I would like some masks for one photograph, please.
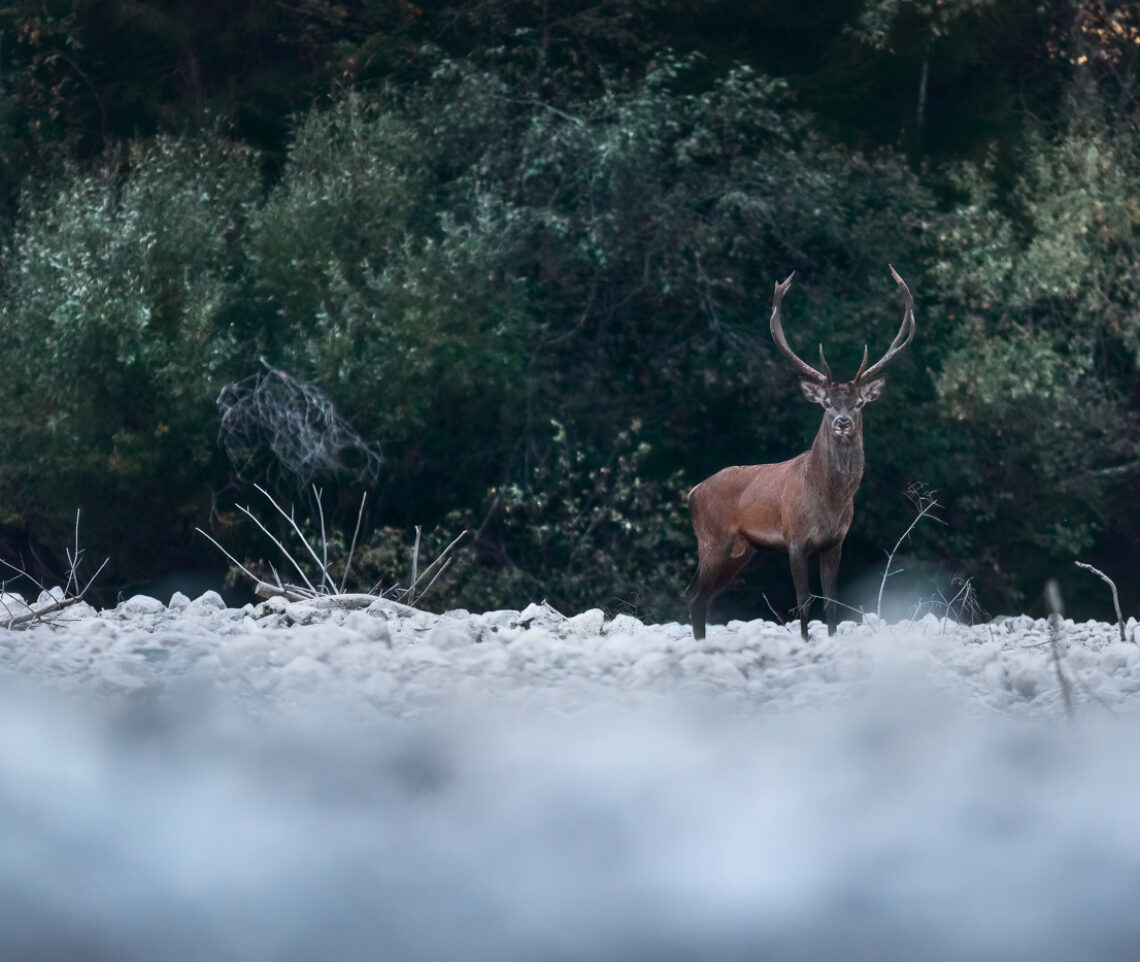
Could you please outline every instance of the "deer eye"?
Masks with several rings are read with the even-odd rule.
[[[823,400],[823,406],[828,409],[831,409],[833,405],[832,400],[829,396],[825,396]]]
[[[857,398],[854,402],[854,408],[858,410],[864,406],[865,402],[864,398]]]

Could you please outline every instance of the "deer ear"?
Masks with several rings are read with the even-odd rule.
[[[885,385],[885,378],[876,378],[859,386],[859,395],[865,402],[869,402],[873,401],[879,397]]]
[[[801,391],[808,400],[814,403],[823,404],[827,396],[827,392],[826,387],[818,382],[806,379],[801,379],[800,382]]]

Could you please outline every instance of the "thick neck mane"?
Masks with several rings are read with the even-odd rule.
[[[814,440],[809,455],[810,465],[820,495],[832,503],[850,500],[859,487],[864,469],[864,459],[862,425],[858,423],[852,437],[844,438],[834,436],[825,418]]]

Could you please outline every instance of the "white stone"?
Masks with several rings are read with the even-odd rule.
[[[605,621],[604,612],[599,608],[592,608],[571,617],[567,620],[567,625],[572,634],[598,635],[602,632]]]
[[[370,615],[378,615],[388,619],[409,618],[420,613],[416,609],[385,598],[378,598],[364,609]]]
[[[604,626],[603,630],[605,634],[609,635],[625,633],[633,633],[641,630],[645,627],[641,621],[631,615],[625,614],[618,614],[609,623]]]
[[[560,612],[553,608],[544,600],[543,602],[530,604],[520,613],[517,619],[517,624],[524,627],[536,624],[547,626],[566,621],[566,617]]]
[[[326,609],[322,609],[300,602],[287,603],[284,613],[287,620],[297,625],[309,625],[315,622],[327,620],[330,612]]]
[[[165,611],[166,607],[162,602],[153,597],[141,594],[137,594],[123,602],[121,606],[124,611],[133,614],[147,614]]]
[[[298,655],[287,662],[280,670],[280,674],[284,682],[295,687],[320,686],[331,674],[331,670],[328,665],[307,655]]]
[[[484,613],[481,617],[483,623],[490,627],[503,627],[512,626],[518,624],[520,616],[520,612],[516,610],[506,609],[502,610],[495,610]]]
[[[443,651],[467,647],[473,644],[475,640],[471,633],[460,629],[457,624],[452,624],[442,620],[430,629],[427,640],[429,644],[438,649]]]
[[[283,614],[290,603],[283,596],[275,595],[261,602],[257,607],[258,612],[263,615],[276,614]]]
[[[204,608],[223,609],[227,606],[218,592],[209,589],[191,602],[193,607]]]

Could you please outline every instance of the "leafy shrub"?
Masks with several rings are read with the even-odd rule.
[[[395,103],[369,104],[350,96],[327,111],[314,111],[300,125],[282,178],[261,213],[252,240],[257,296],[268,312],[259,339],[262,351],[286,368],[321,384],[365,435],[383,440],[389,461],[387,507],[397,521],[409,523],[434,515],[479,491],[497,471],[524,410],[527,317],[498,269],[496,239],[500,226],[486,210],[456,211],[439,169],[456,140],[432,137],[425,128],[429,119]],[[456,103],[450,118],[463,125],[485,115]],[[474,471],[456,471],[456,462],[475,465]]]
[[[4,332],[9,371],[0,385],[0,493],[4,525],[50,540],[63,532],[77,505],[84,508],[89,532],[101,545],[118,544],[118,564],[149,565],[187,535],[189,521],[200,514],[218,465],[214,400],[221,379],[231,368],[242,344],[236,299],[245,227],[262,191],[253,155],[220,139],[196,142],[162,138],[137,144],[94,171],[66,168],[48,185],[28,189],[22,199],[20,220],[5,250],[0,327]]]
[[[421,548],[422,565],[434,557],[465,527],[475,536],[461,548],[435,591],[436,603],[480,610],[499,607],[520,608],[542,597],[567,614],[594,607],[656,619],[682,617],[681,587],[690,572],[688,523],[684,506],[685,489],[679,477],[657,478],[645,469],[651,448],[640,437],[641,425],[635,424],[619,434],[607,459],[599,463],[596,454],[573,444],[564,427],[555,423],[549,457],[532,468],[529,478],[490,489],[479,510],[454,510],[433,530],[424,533]],[[378,530],[358,554],[361,583],[406,583],[411,554],[409,531],[385,528]]]

